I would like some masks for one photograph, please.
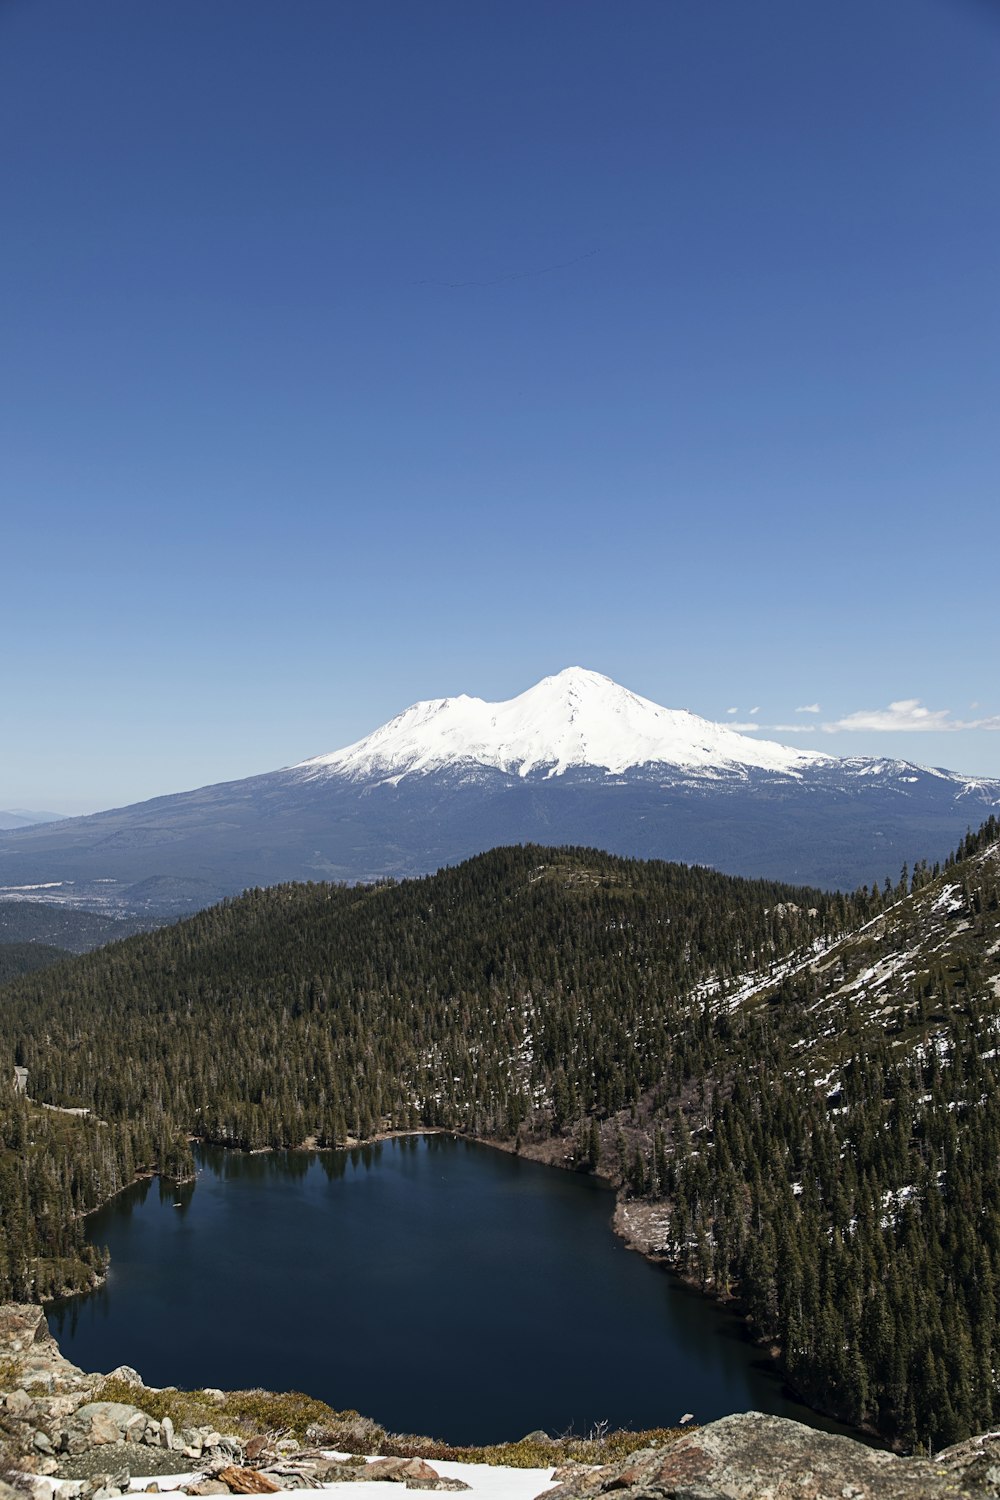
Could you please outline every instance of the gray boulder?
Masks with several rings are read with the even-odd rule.
[[[4,1400],[4,1409],[8,1415],[19,1420],[30,1420],[35,1413],[35,1403],[26,1391],[20,1388],[16,1388],[8,1393]]]
[[[661,1448],[640,1450],[622,1462],[569,1477],[564,1483],[545,1492],[545,1500],[586,1500],[615,1491],[615,1500],[908,1500],[980,1500],[1000,1496],[1000,1489],[990,1479],[984,1486],[973,1472],[983,1453],[935,1461],[902,1457],[870,1448],[847,1437],[825,1433],[785,1419],[759,1413],[747,1413],[718,1420]]]
[[[136,1406],[118,1402],[89,1402],[78,1408],[65,1425],[62,1447],[71,1454],[79,1453],[90,1447],[124,1441],[127,1433],[138,1429],[140,1421],[145,1426],[148,1419]]]
[[[989,1432],[969,1439],[941,1452],[935,1459],[935,1463],[957,1478],[959,1482],[976,1493],[992,1496],[1000,1494],[1000,1432]]]

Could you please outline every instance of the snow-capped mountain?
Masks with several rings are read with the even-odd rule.
[[[85,817],[0,834],[0,898],[54,901],[161,917],[202,906],[251,886],[305,879],[361,880],[419,875],[503,843],[590,845],[613,853],[713,865],[730,873],[827,886],[853,887],[898,876],[902,862],[942,859],[966,832],[1000,807],[1000,781],[975,779],[894,760],[823,755],[758,740],[679,709],[662,708],[594,672],[570,667],[506,702],[491,703],[466,695],[416,704],[353,745],[276,771]]]
[[[765,770],[795,775],[829,757],[751,738],[683,710],[666,709],[622,687],[606,676],[576,666],[544,679],[513,699],[494,703],[465,695],[417,703],[355,744],[293,767],[306,775],[340,774],[354,781],[399,781],[404,777],[450,770],[490,769],[526,778],[533,775],[556,776],[582,769],[616,775],[642,768],[667,767],[702,774]]]

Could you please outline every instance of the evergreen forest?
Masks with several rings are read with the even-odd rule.
[[[391,1130],[443,1128],[494,1141],[615,1182],[635,1238],[712,1295],[737,1298],[799,1392],[816,1407],[909,1446],[946,1443],[1000,1420],[1000,1173],[1000,827],[993,818],[940,869],[918,868],[848,895],[726,877],[708,869],[623,859],[581,848],[506,847],[420,880],[356,887],[310,884],[258,889],[183,921],[14,979],[0,988],[0,1060],[28,1070],[28,1098],[5,1094],[0,1112],[0,1295],[24,1300],[90,1284],[103,1267],[82,1235],[80,1216],[143,1172],[190,1173],[192,1137],[233,1147],[341,1146]]]

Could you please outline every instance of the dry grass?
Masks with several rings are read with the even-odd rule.
[[[138,1407],[159,1421],[168,1416],[176,1427],[207,1427],[245,1439],[282,1430],[308,1446],[348,1452],[529,1468],[549,1468],[570,1460],[588,1464],[610,1464],[638,1449],[668,1445],[681,1435],[681,1428],[661,1428],[636,1432],[595,1432],[585,1437],[569,1434],[547,1440],[527,1438],[515,1442],[465,1447],[422,1436],[391,1433],[354,1411],[337,1411],[321,1401],[298,1392],[275,1393],[257,1389],[225,1392],[221,1399],[204,1391],[152,1390],[109,1377],[96,1389],[94,1401],[121,1401]]]

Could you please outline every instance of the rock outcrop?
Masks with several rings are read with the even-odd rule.
[[[386,1457],[366,1464],[362,1458],[334,1460],[328,1452],[302,1447],[295,1439],[220,1432],[209,1426],[176,1427],[169,1416],[154,1417],[138,1403],[151,1395],[134,1369],[122,1365],[108,1376],[84,1372],[63,1357],[38,1305],[0,1305],[0,1431],[5,1465],[18,1479],[20,1494],[0,1481],[0,1500],[24,1500],[26,1490],[38,1500],[103,1500],[112,1500],[129,1489],[131,1474],[193,1474],[184,1488],[192,1495],[252,1495],[346,1481],[390,1480],[412,1489],[461,1490],[469,1487],[460,1481],[444,1478],[421,1458]],[[135,1394],[135,1401],[94,1399],[110,1380]],[[382,1431],[357,1416],[359,1430]],[[224,1402],[224,1392],[204,1391],[203,1396]]]
[[[947,1500],[992,1500],[1000,1495],[1000,1433],[979,1438],[942,1453],[934,1460],[898,1457],[843,1436],[828,1434],[782,1418],[754,1412],[727,1417],[684,1435],[667,1447],[637,1451],[621,1463],[571,1474],[563,1483],[545,1493],[545,1500],[593,1500],[612,1493],[615,1500]]]
[[[36,1305],[0,1305],[0,1366],[4,1372],[3,1389],[0,1393],[4,1433],[9,1447],[19,1452],[26,1466],[41,1472],[55,1467],[54,1454],[61,1444],[64,1426],[90,1399],[102,1377],[85,1373],[63,1358],[48,1329],[42,1309]]]

